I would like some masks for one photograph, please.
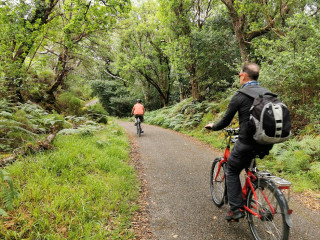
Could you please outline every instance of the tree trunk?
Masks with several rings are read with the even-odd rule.
[[[284,16],[289,13],[290,7],[290,1],[284,2],[280,1],[279,8],[276,8],[265,20],[265,26],[253,31],[245,28],[246,26],[252,24],[248,21],[246,25],[246,19],[250,22],[250,16],[240,15],[235,8],[235,0],[221,0],[225,5],[229,11],[230,18],[231,18],[234,31],[238,41],[241,54],[241,58],[243,63],[250,61],[249,57],[248,46],[253,39],[257,37],[265,34],[269,32],[274,27],[276,22],[283,19]],[[269,3],[266,1],[260,1],[261,7]]]
[[[239,15],[234,6],[234,1],[232,0],[222,0],[222,1],[226,6],[228,8],[230,17],[232,22],[233,28],[239,45],[241,56],[241,58],[243,63],[247,61],[248,61],[248,53],[246,47],[245,40],[244,29],[245,17]]]
[[[68,49],[69,48],[65,47],[62,53],[61,52],[58,59],[58,63],[56,69],[56,75],[54,83],[51,85],[47,91],[48,97],[48,101],[50,104],[54,104],[55,102],[55,98],[54,94],[61,85],[63,85],[65,78],[70,70],[71,70],[67,65],[69,58],[68,53]]]
[[[196,66],[195,68],[196,63],[193,63],[192,65],[187,68],[189,69],[187,69],[190,75],[190,81],[192,93],[192,98],[197,101],[201,101],[200,91],[200,87],[199,80],[196,75]]]
[[[182,83],[179,81],[179,88],[180,102],[182,102],[184,100],[183,87]]]
[[[192,96],[194,100],[199,101],[200,101],[199,83],[197,78],[195,77],[196,76],[192,77],[191,83],[192,89]]]
[[[248,62],[249,61],[247,47],[245,43],[243,34],[240,32],[236,33],[236,34],[239,45],[241,57],[242,63]]]

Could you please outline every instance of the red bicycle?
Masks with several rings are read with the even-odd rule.
[[[285,189],[289,191],[291,183],[288,181],[272,175],[268,171],[262,172],[258,171],[255,165],[255,159],[253,159],[250,168],[246,170],[245,182],[242,191],[242,195],[245,203],[244,207],[249,225],[254,238],[258,240],[267,239],[277,239],[285,240],[289,238],[289,232],[292,225],[291,215],[292,211],[289,207],[285,196],[282,190]],[[226,177],[225,173],[226,165],[230,152],[230,145],[237,140],[239,129],[225,129],[226,140],[227,144],[223,157],[217,158],[213,161],[210,176],[210,188],[213,201],[219,207],[228,202],[227,198],[226,183]]]

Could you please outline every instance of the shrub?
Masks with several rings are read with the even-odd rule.
[[[89,110],[93,112],[98,114],[102,114],[107,115],[108,113],[104,108],[100,102],[97,102],[97,103],[91,106],[87,107],[88,109]]]
[[[42,69],[42,71],[40,71],[36,74],[38,74],[39,81],[40,80],[45,83],[50,84],[52,84],[54,82],[55,74],[51,69]]]
[[[176,130],[181,130],[185,128],[193,128],[199,125],[201,122],[205,112],[210,104],[207,102],[198,103],[200,102],[193,102],[192,99],[187,99],[171,107],[164,108],[156,111],[146,113],[146,122],[168,128]]]
[[[60,94],[57,99],[57,102],[58,104],[65,113],[69,115],[77,115],[81,114],[82,103],[80,99],[75,96],[71,93],[70,92],[67,92]]]
[[[63,116],[62,116],[57,113],[54,113],[46,115],[41,118],[41,124],[47,129],[53,127],[58,131],[65,128],[71,127],[71,125],[66,122]]]
[[[304,172],[308,171],[310,167],[312,157],[302,150],[296,150],[298,151],[290,152],[288,160],[287,158],[286,160],[288,171],[292,173],[297,173],[301,171]]]
[[[13,118],[13,119],[17,121],[18,122],[22,123],[26,129],[33,129],[32,125],[32,121],[31,123],[30,118],[31,118],[33,117],[29,115],[23,110],[18,110],[14,113]]]
[[[104,108],[100,102],[97,102],[97,103],[91,106],[85,107],[85,110],[90,118],[98,122],[99,123],[107,124],[108,120],[107,116],[108,114],[106,110]]]
[[[6,99],[1,99],[0,102],[0,109],[1,111],[12,112],[13,110],[13,105]]]
[[[311,165],[309,174],[312,180],[319,186],[320,186],[320,162],[315,162]]]

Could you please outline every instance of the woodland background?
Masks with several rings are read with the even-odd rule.
[[[319,1],[305,0],[272,0],[268,1],[226,0],[166,0],[154,1],[102,0],[21,0],[10,1],[2,0],[0,8],[1,33],[0,38],[0,92],[2,104],[15,106],[19,103],[34,102],[51,112],[74,114],[83,114],[83,103],[97,96],[108,114],[127,117],[136,98],[141,98],[149,111],[177,103],[184,99],[192,97],[195,101],[214,101],[218,92],[223,92],[238,83],[237,74],[242,63],[252,61],[261,65],[261,83],[280,95],[291,109],[297,127],[301,128],[314,121],[318,120],[320,108],[319,101]]]
[[[0,42],[0,111],[0,150],[5,154],[22,145],[37,140],[36,136],[74,124],[73,120],[77,117],[87,117],[93,121],[107,122],[107,115],[122,117],[129,116],[136,99],[141,98],[147,110],[151,111],[174,105],[187,99],[195,103],[211,102],[218,103],[229,98],[239,86],[237,74],[242,64],[249,61],[258,63],[261,67],[260,83],[277,94],[291,109],[294,135],[298,137],[307,134],[319,135],[320,98],[320,43],[319,12],[320,2],[315,0],[271,0],[267,1],[231,0],[147,0],[141,1],[115,0],[2,0],[0,6],[0,21],[1,25]],[[193,127],[197,124],[186,124],[185,126]],[[98,104],[89,104],[97,100]],[[201,118],[201,114],[193,117]]]
[[[139,208],[136,204],[139,193],[139,184],[133,168],[128,167],[128,141],[123,131],[113,123],[112,117],[129,117],[134,103],[140,97],[147,110],[145,121],[192,135],[217,147],[222,147],[222,133],[209,134],[202,128],[205,124],[219,119],[226,109],[231,97],[240,86],[238,76],[242,63],[255,62],[261,66],[259,82],[277,94],[290,108],[293,126],[293,137],[289,141],[275,146],[271,155],[264,162],[269,169],[293,182],[295,191],[311,191],[319,203],[320,170],[320,0],[74,0],[0,0],[0,139],[1,167],[6,166],[2,161],[22,160],[0,170],[0,236],[4,238],[68,238],[92,237],[116,239],[121,236],[131,239],[134,235],[130,229],[131,214]],[[58,135],[53,145],[47,140]]]

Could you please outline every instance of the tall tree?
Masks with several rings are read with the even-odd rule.
[[[59,0],[35,0],[28,4],[21,0],[14,1],[4,0],[0,9],[0,18],[2,29],[0,36],[1,61],[3,65],[2,69],[7,81],[5,84],[15,92],[18,97],[17,101],[23,101],[20,89],[22,87],[23,81],[22,82],[24,64],[27,57],[32,49],[41,38],[41,32],[45,31],[46,25],[55,17],[51,15]]]
[[[55,100],[55,93],[59,87],[63,85],[68,73],[75,67],[79,65],[80,44],[91,35],[100,32],[109,31],[116,22],[116,17],[126,12],[130,9],[130,0],[107,1],[103,0],[70,0],[66,1],[58,0],[34,0],[27,4],[23,1],[15,1],[13,4],[8,1],[6,6],[1,9],[1,21],[7,24],[6,31],[2,36],[1,49],[6,48],[5,40],[9,39],[10,47],[10,51],[6,51],[5,60],[11,60],[15,67],[13,69],[12,64],[5,68],[6,75],[11,75],[15,68],[22,72],[27,72],[36,60],[39,54],[48,54],[54,63],[53,65],[55,77],[53,82],[46,91],[47,97],[42,99],[53,104]],[[10,29],[9,24],[13,22],[14,30]],[[9,9],[9,14],[5,12]]]
[[[271,30],[277,33],[279,33],[278,29],[279,25],[282,25],[287,17],[291,6],[295,1],[293,0],[273,0],[269,1],[251,0],[221,0],[222,2],[228,9],[230,18],[231,18],[234,31],[237,38],[240,49],[241,54],[242,62],[246,62],[250,60],[249,51],[253,39],[263,35],[271,31]]]
[[[315,121],[319,121],[320,111],[320,107],[319,103],[320,97],[320,33],[319,29],[320,19],[320,15],[316,4],[312,4],[300,9],[298,12],[288,19],[283,36],[278,38],[266,39],[255,39],[256,51],[256,55],[263,59],[261,74],[261,82],[273,91],[279,94],[292,110],[292,116],[294,120],[294,125],[301,127]]]
[[[168,105],[170,99],[170,95],[173,85],[174,80],[171,75],[171,66],[170,61],[163,49],[163,45],[167,40],[166,34],[157,18],[157,4],[153,0],[145,3],[139,8],[135,8],[131,13],[130,18],[120,23],[113,42],[115,50],[106,65],[108,71],[114,75],[118,75],[122,78],[128,80],[132,83],[142,82],[142,92],[151,85],[158,92],[162,106]],[[145,95],[147,100],[150,96]]]
[[[173,38],[168,47],[168,52],[171,52],[171,60],[174,64],[176,69],[181,71],[183,66],[187,72],[192,91],[192,97],[196,100],[202,100],[204,96],[200,95],[200,81],[197,75],[197,69],[198,67],[194,50],[194,41],[192,41],[192,34],[195,32],[201,32],[206,21],[211,15],[215,0],[161,0],[160,3],[162,15],[162,19],[173,34]]]

